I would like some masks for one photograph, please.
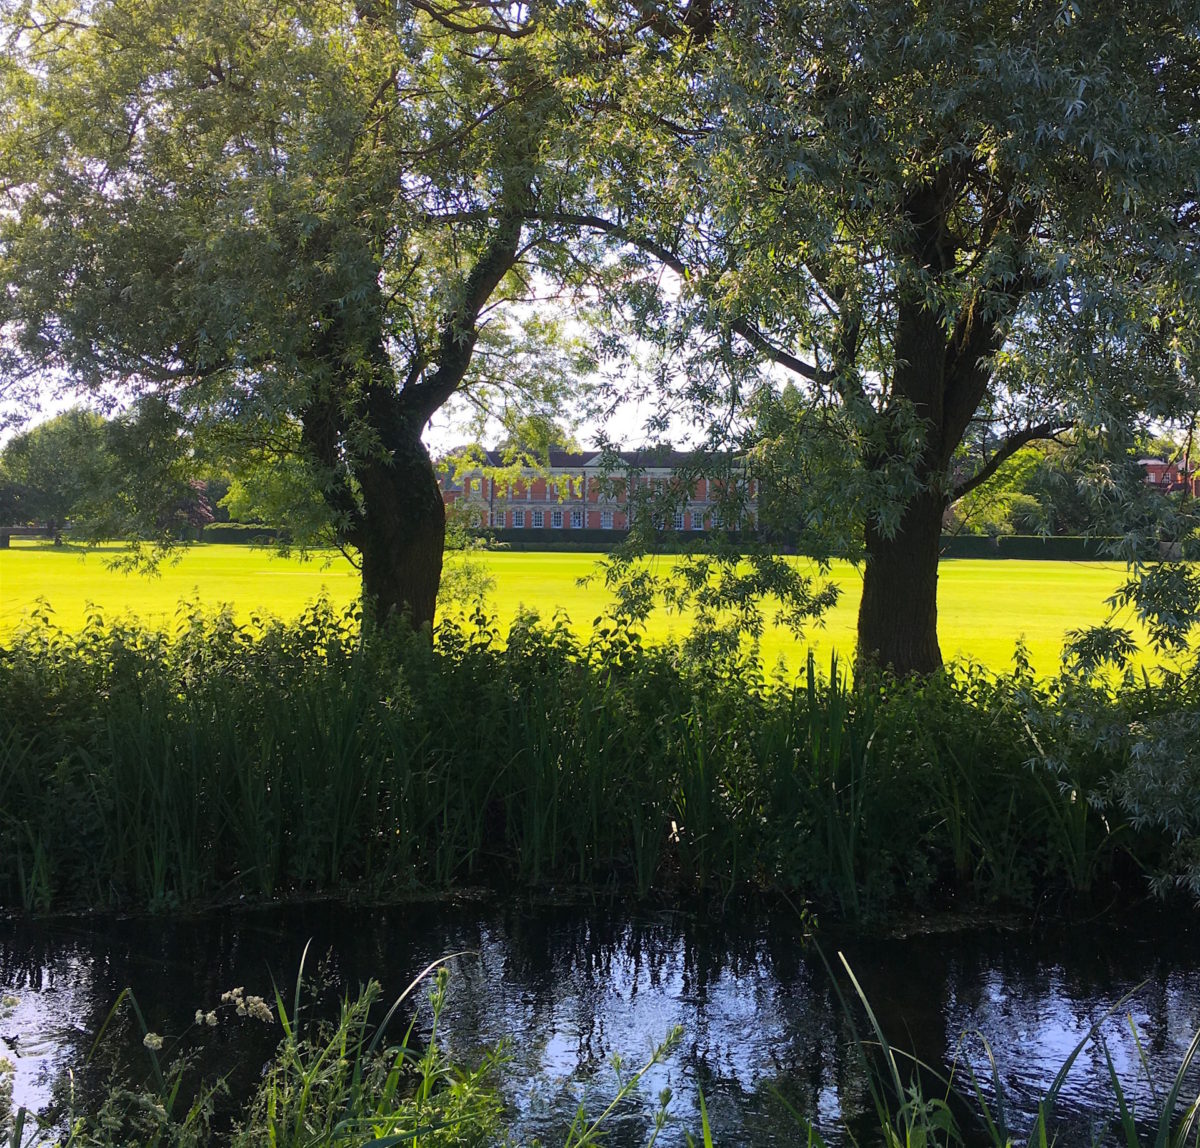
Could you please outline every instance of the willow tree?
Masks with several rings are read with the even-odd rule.
[[[1141,418],[1164,418],[1191,402],[1183,362],[1195,327],[1200,5],[1195,0],[1043,2],[1035,0],[751,0],[688,6],[685,20],[661,16],[656,47],[614,74],[596,106],[620,110],[631,125],[617,147],[593,152],[594,204],[576,221],[675,274],[664,292],[638,285],[626,308],[679,362],[683,396],[729,412],[757,394],[759,411],[745,423],[774,430],[754,443],[777,477],[794,460],[795,520],[844,527],[841,550],[864,560],[859,654],[907,673],[941,665],[937,628],[939,536],[946,507],[983,483],[1021,446],[1072,425],[1116,443]],[[762,414],[787,377],[803,400]]]
[[[563,373],[542,370],[509,305],[525,296],[534,196],[564,196],[567,166],[551,162],[554,125],[563,113],[553,79],[560,70],[553,25],[528,8],[498,13],[360,0],[153,0],[143,3],[32,0],[5,7],[0,146],[1,375],[48,379],[121,398],[151,392],[195,425],[214,424],[264,458],[302,471],[319,492],[335,539],[360,557],[365,604],[376,613],[404,612],[418,625],[434,618],[445,526],[442,498],[422,435],[429,418],[452,396],[479,380],[527,384],[525,399],[554,410]],[[511,365],[495,370],[516,341]]]

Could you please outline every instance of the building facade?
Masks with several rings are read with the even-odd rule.
[[[437,470],[446,506],[477,507],[477,526],[499,530],[552,531],[626,531],[630,525],[631,505],[646,505],[659,528],[681,532],[697,532],[721,526],[732,500],[726,496],[729,481],[744,483],[737,500],[742,526],[754,520],[756,490],[751,480],[699,477],[682,481],[679,476],[695,463],[694,454],[665,449],[616,453],[551,451],[547,468],[521,471],[516,477],[500,477],[495,474],[506,466],[499,451],[487,451],[477,468],[443,465]]]
[[[1158,458],[1143,458],[1138,460],[1143,471],[1145,482],[1156,489],[1170,493],[1184,491],[1195,497],[1200,497],[1200,467],[1196,467],[1186,460],[1170,461]]]

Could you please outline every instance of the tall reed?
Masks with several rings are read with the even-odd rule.
[[[520,618],[503,644],[488,616],[441,627],[435,640],[400,630],[362,634],[356,621],[320,602],[294,623],[258,620],[247,624],[185,606],[171,636],[96,616],[80,634],[64,634],[43,618],[0,652],[0,903],[14,908],[170,906],[204,900],[355,890],[377,897],[463,882],[510,882],[710,893],[777,889],[857,919],[939,899],[1031,903],[1045,893],[1086,893],[1126,868],[1154,869],[1174,844],[1160,827],[1131,830],[1112,795],[1142,712],[1194,706],[1200,688],[1160,695],[1075,682],[1045,683],[963,667],[924,681],[851,680],[835,658],[824,673],[811,657],[795,681],[766,681],[745,662],[693,664],[673,648],[643,648],[636,634],[612,623],[581,643],[562,619]]]

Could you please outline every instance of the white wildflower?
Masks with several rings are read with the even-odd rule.
[[[11,1061],[4,1057],[0,1056],[0,1137],[4,1136],[10,1130],[12,1121],[13,1083],[13,1077],[15,1073],[15,1067]]]
[[[217,1015],[215,1010],[207,1013],[204,1017],[204,1023],[210,1027],[215,1027],[217,1024]]]
[[[148,1049],[154,1051],[161,1050],[164,1042],[162,1036],[153,1032],[147,1032],[143,1039],[143,1045]]]
[[[252,1018],[269,1024],[273,1022],[273,1015],[270,1008],[262,997],[253,995],[246,998],[246,1012]]]

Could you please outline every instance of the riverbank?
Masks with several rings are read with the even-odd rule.
[[[782,898],[824,916],[862,922],[908,912],[1079,906],[1082,913],[1146,895],[1149,880],[1189,879],[1200,794],[1188,784],[1200,683],[1185,677],[1041,680],[1025,669],[997,676],[970,666],[922,682],[849,683],[836,660],[824,674],[812,660],[796,685],[764,679],[752,664],[690,664],[672,647],[644,647],[637,632],[609,625],[584,643],[560,622],[525,621],[503,641],[488,617],[440,630],[437,642],[398,633],[362,641],[353,619],[320,606],[291,624],[251,629],[226,616],[194,612],[173,638],[134,625],[97,623],[74,635],[43,626],[11,645],[0,668],[0,707],[7,721],[0,749],[0,801],[8,830],[0,840],[0,904],[39,913],[80,907],[163,911],[216,902],[336,896],[378,901],[465,886],[609,892],[632,898]]]

